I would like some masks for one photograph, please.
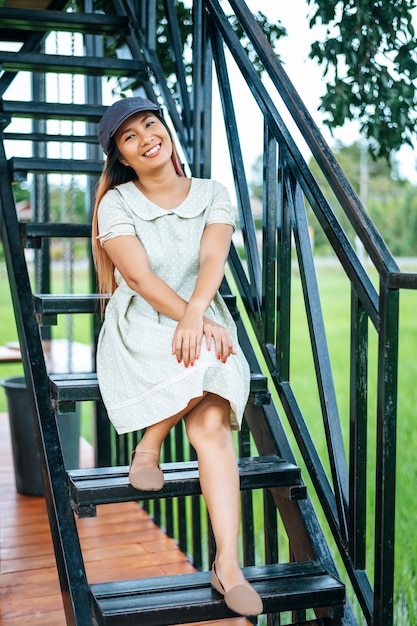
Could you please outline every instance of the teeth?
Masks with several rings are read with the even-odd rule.
[[[156,145],[144,154],[146,155],[144,156],[151,156],[156,153],[159,149],[160,148],[160,144]]]

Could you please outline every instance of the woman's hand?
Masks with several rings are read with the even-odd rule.
[[[230,355],[236,353],[229,330],[215,321],[192,310],[187,310],[179,322],[173,336],[172,347],[172,354],[176,356],[178,362],[184,361],[185,368],[193,364],[200,357],[201,345],[204,335],[205,335],[207,350],[211,350],[213,340],[217,358],[225,363]]]
[[[203,330],[206,340],[207,351],[208,349],[210,351],[213,339],[216,352],[217,359],[221,360],[225,364],[228,357],[236,354],[236,350],[233,344],[232,338],[229,329],[221,325],[208,317],[204,317]]]
[[[203,316],[198,311],[186,309],[185,313],[179,321],[173,336],[172,345],[172,354],[175,354],[178,362],[183,361],[185,366],[194,365],[195,360],[199,358],[203,333]]]

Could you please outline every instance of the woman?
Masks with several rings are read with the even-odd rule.
[[[98,189],[93,218],[93,247],[101,293],[111,293],[97,347],[97,372],[102,396],[110,418],[119,434],[147,428],[132,455],[128,479],[135,488],[143,490],[161,490],[164,480],[158,461],[162,442],[173,426],[183,418],[187,435],[197,454],[201,487],[208,509],[216,542],[216,555],[212,570],[212,586],[223,595],[230,609],[242,615],[256,615],[262,613],[262,601],[251,585],[244,579],[238,560],[239,504],[239,479],[231,429],[239,429],[249,390],[249,368],[237,341],[235,325],[219,293],[234,227],[233,211],[225,187],[214,181],[184,177],[172,138],[157,105],[141,96],[119,100],[106,111],[99,125],[99,139],[107,158]]]

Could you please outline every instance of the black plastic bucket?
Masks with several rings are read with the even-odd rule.
[[[23,376],[4,379],[1,384],[5,389],[7,399],[13,457],[16,488],[17,492],[26,495],[38,496],[44,493],[39,462],[37,455],[33,430],[32,408],[29,402],[25,379]],[[80,418],[79,412],[62,415],[58,415],[58,424],[64,460],[66,469],[75,469],[79,467]]]

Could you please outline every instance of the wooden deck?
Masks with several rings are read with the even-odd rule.
[[[0,497],[1,517],[0,548],[0,626],[66,626],[45,505],[43,497],[24,496],[17,493],[15,487],[8,418],[7,414],[0,414]],[[192,572],[193,568],[185,556],[178,548],[175,542],[156,526],[146,512],[133,502],[119,505],[104,505],[98,508],[98,517],[77,521],[89,581],[93,583],[114,580]],[[216,624],[223,626],[251,626],[244,617],[210,622],[199,622],[200,626]],[[91,463],[92,451],[85,443],[81,449],[81,462],[85,468]]]

